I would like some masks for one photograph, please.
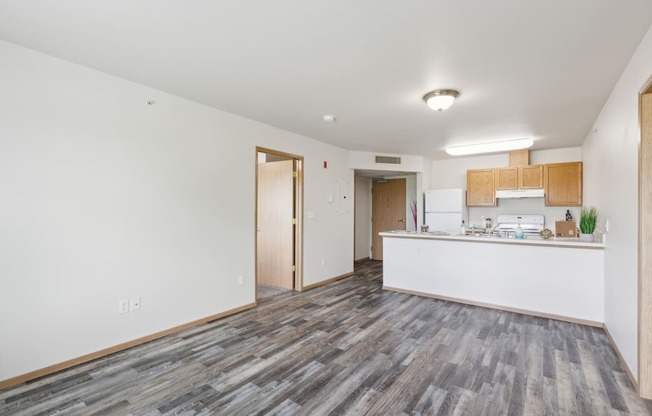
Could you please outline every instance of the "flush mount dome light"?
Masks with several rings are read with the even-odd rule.
[[[433,110],[440,111],[448,109],[452,105],[454,101],[460,94],[457,90],[451,90],[445,89],[447,90],[437,90],[427,93],[423,98],[427,105]]]
[[[504,141],[461,146],[450,147],[445,149],[448,154],[454,156],[496,152],[518,150],[529,148],[533,145],[533,139],[528,138]]]

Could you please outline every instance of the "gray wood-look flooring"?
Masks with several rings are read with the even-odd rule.
[[[258,285],[257,290],[257,297],[258,301],[280,295],[288,292],[292,290],[292,289],[281,288],[272,286]]]
[[[305,293],[289,292],[261,302],[257,308],[142,345],[35,381],[0,391],[0,414],[165,415],[345,414],[520,415],[648,415],[644,402],[637,396],[602,330],[581,325],[412,296],[382,290],[382,262],[369,261],[356,267],[356,276]]]

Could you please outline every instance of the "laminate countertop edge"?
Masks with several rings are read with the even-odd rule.
[[[402,238],[417,239],[436,240],[456,242],[481,243],[488,244],[503,244],[533,246],[556,247],[583,249],[605,250],[605,243],[594,243],[582,242],[576,239],[560,239],[552,238],[548,240],[538,239],[523,239],[490,237],[465,236],[457,235],[437,235],[429,233],[413,232],[408,232],[404,231],[398,232],[391,231],[378,233],[385,238]]]

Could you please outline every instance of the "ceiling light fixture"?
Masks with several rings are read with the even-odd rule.
[[[533,145],[533,139],[528,138],[504,141],[461,146],[449,147],[445,149],[448,154],[454,156],[496,152],[517,150],[529,148]]]
[[[460,94],[457,90],[451,90],[445,89],[447,90],[437,90],[427,93],[423,98],[427,105],[433,110],[440,111],[448,109],[452,105],[454,101]]]
[[[337,120],[336,119],[333,115],[324,115],[322,120],[328,123],[333,123]]]

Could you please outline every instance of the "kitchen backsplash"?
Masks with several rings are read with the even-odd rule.
[[[524,199],[506,199],[498,200],[498,207],[470,207],[468,213],[469,225],[475,224],[480,226],[482,217],[491,218],[494,226],[496,223],[497,216],[503,214],[536,214],[545,216],[545,227],[554,231],[554,225],[555,221],[564,221],[567,209],[571,212],[575,221],[579,223],[580,207],[546,207],[542,198],[529,198]]]

